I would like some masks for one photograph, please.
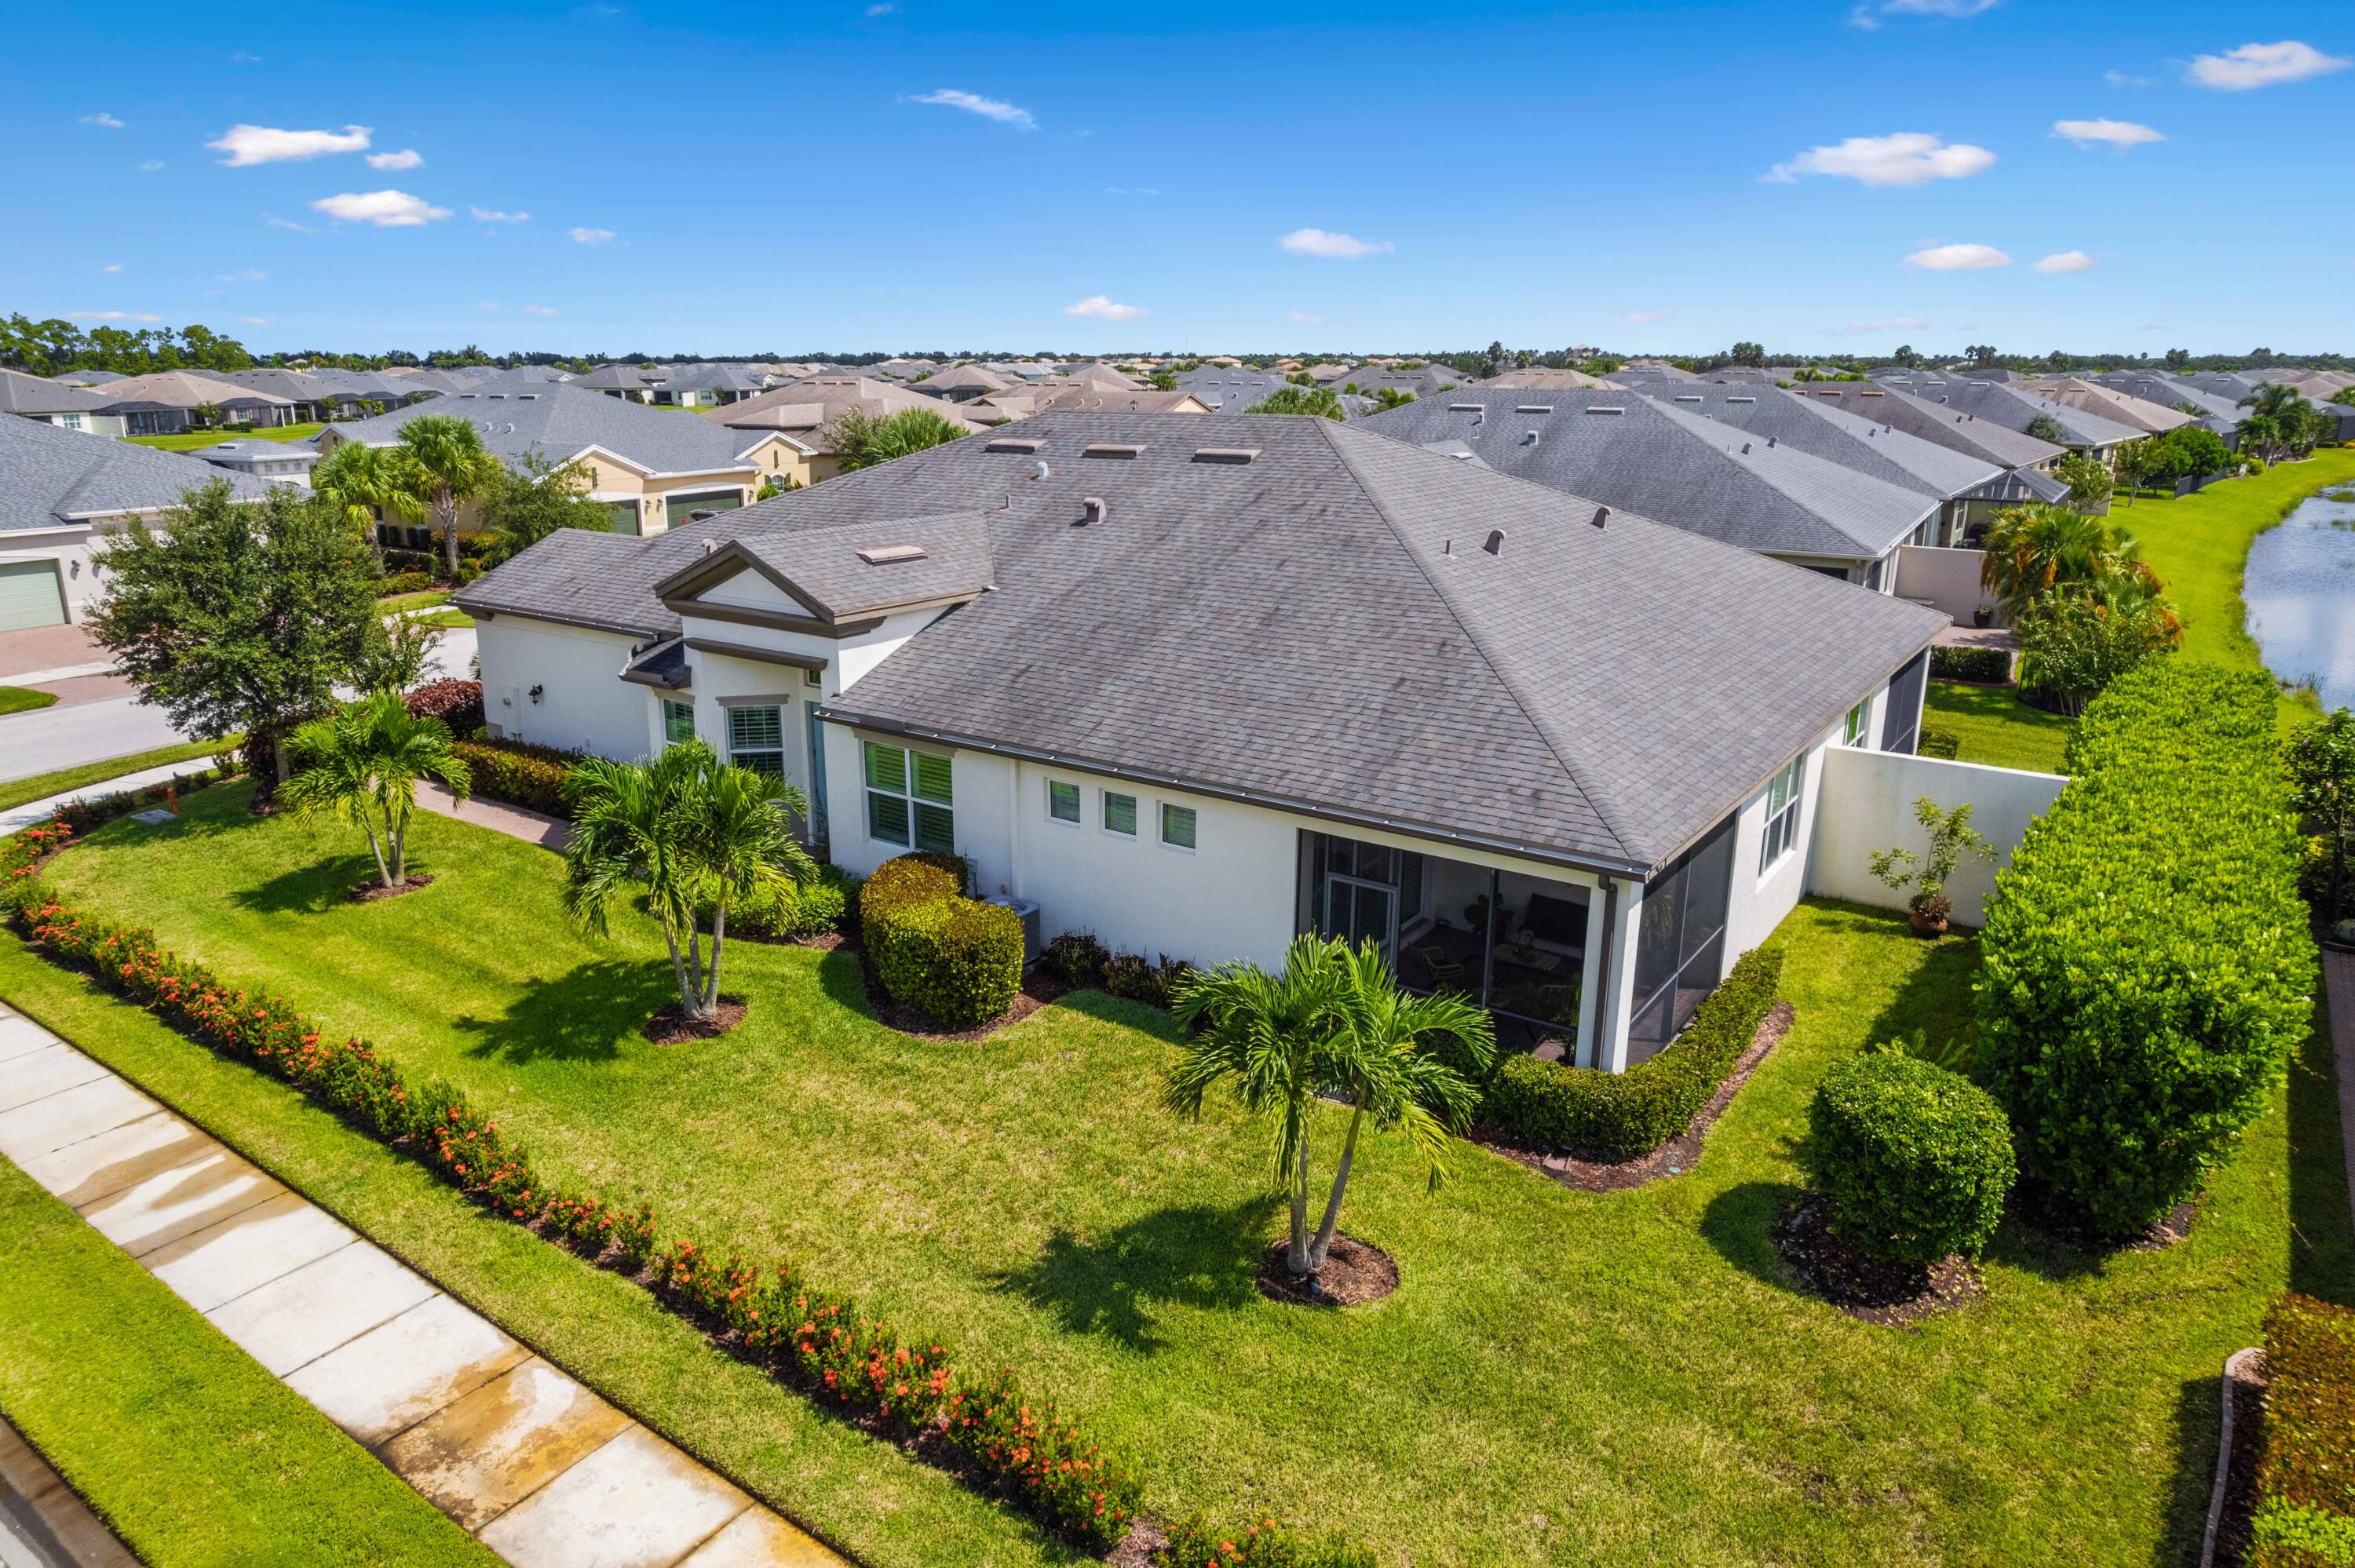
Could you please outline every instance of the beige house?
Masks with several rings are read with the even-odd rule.
[[[996,426],[1053,410],[1078,409],[1112,412],[1208,414],[1213,410],[1191,392],[1152,389],[1115,389],[1059,378],[1039,382],[984,397],[964,406],[968,418]]]
[[[830,429],[843,415],[854,411],[878,418],[911,409],[926,409],[966,431],[979,429],[968,408],[905,387],[864,376],[812,376],[741,402],[703,412],[698,419],[730,431],[742,440],[762,441],[753,450],[765,477],[808,485],[841,472],[830,439]]]

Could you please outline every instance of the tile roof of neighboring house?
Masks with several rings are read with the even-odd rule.
[[[905,387],[863,376],[813,376],[730,405],[699,412],[701,420],[743,431],[782,431],[805,452],[819,456],[832,451],[824,431],[837,418],[854,408],[875,418],[920,408],[972,430],[979,429],[962,410],[971,406],[952,404]]]
[[[1778,441],[1875,478],[1943,500],[1957,497],[2002,471],[2001,465],[1936,444],[1824,401],[1815,401],[1767,384],[1655,382],[1640,389],[1646,396]]]
[[[191,409],[207,405],[227,408],[237,406],[288,407],[293,399],[208,375],[182,371],[168,371],[123,378],[107,384],[104,390],[109,405],[144,404],[162,408]]]
[[[1476,386],[1525,389],[1563,389],[1610,388],[1619,384],[1606,379],[1599,379],[1582,371],[1566,368],[1533,367],[1508,370],[1498,376],[1477,381]]]
[[[2020,389],[2112,420],[2145,433],[2158,434],[2195,422],[2195,418],[2164,403],[2148,402],[2122,389],[2096,384],[2080,377],[2062,377],[2020,382],[2014,384]]]
[[[1806,384],[1791,391],[1820,404],[1839,408],[1959,452],[2009,468],[2030,467],[2049,462],[2065,454],[2066,449],[1997,422],[1927,400],[1887,384]]]
[[[0,534],[67,525],[81,518],[156,511],[176,504],[186,492],[217,482],[227,483],[234,495],[249,499],[266,494],[271,486],[263,480],[218,469],[188,456],[20,418],[0,419]]]
[[[1322,419],[1281,417],[1057,414],[1021,426],[1023,451],[962,440],[645,539],[564,530],[458,592],[464,608],[602,624],[655,643],[680,632],[653,587],[705,559],[707,542],[752,545],[790,578],[800,535],[830,559],[851,538],[888,546],[926,519],[978,515],[989,534],[991,589],[934,621],[828,705],[834,715],[871,728],[1019,751],[1226,795],[1625,871],[1656,869],[1732,810],[1940,630],[1945,617],[1616,511],[1597,529],[1594,504]],[[1142,449],[1125,459],[1083,455],[1103,443]],[[1080,526],[1086,496],[1103,499],[1103,514]]]
[[[1550,392],[1475,387],[1367,417],[1365,429],[1416,443],[1460,441],[1497,471],[1606,503],[1751,550],[1848,560],[1879,558],[1937,509],[1926,495],[1729,426],[1636,391],[1565,390]]]
[[[112,399],[91,390],[0,367],[0,411],[19,415],[38,416],[62,412],[91,412],[106,407]]]
[[[2025,386],[1980,378],[1963,379],[1928,376],[1889,377],[1884,384],[1909,392],[1926,400],[2023,433],[2041,417],[2051,418],[2066,432],[2071,446],[2103,447],[2142,439],[2146,432],[2118,420],[2028,390]]]
[[[397,444],[408,422],[427,416],[457,416],[474,424],[487,450],[513,466],[528,451],[559,462],[595,447],[649,473],[708,472],[749,467],[741,457],[750,445],[744,433],[716,427],[683,411],[653,408],[573,386],[501,378],[471,389],[442,396],[368,419],[332,423],[326,428],[339,438],[378,447]]]

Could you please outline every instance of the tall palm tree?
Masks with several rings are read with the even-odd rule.
[[[2275,461],[2306,423],[2305,401],[2296,390],[2283,384],[2267,382],[2259,385],[2235,405],[2253,410],[2237,427],[2244,447],[2254,445]]]
[[[1243,1108],[1272,1127],[1272,1185],[1286,1198],[1291,1223],[1286,1265],[1295,1275],[1313,1275],[1325,1265],[1334,1237],[1364,1123],[1384,1129],[1402,1128],[1423,1158],[1430,1185],[1436,1188],[1446,1177],[1448,1135],[1469,1121],[1477,1091],[1433,1049],[1447,1044],[1476,1074],[1494,1054],[1493,1030],[1486,1012],[1457,997],[1402,993],[1375,943],[1354,949],[1336,939],[1304,934],[1292,944],[1280,976],[1240,961],[1187,979],[1175,996],[1176,1016],[1189,1028],[1179,1058],[1164,1081],[1164,1102],[1176,1115],[1197,1119],[1209,1089],[1229,1078]],[[1352,1110],[1321,1221],[1312,1234],[1308,1224],[1310,1102],[1327,1090],[1345,1096]]]
[[[337,713],[303,725],[289,737],[288,751],[295,770],[277,792],[279,800],[301,817],[326,810],[363,826],[383,887],[393,888],[406,885],[406,832],[414,810],[415,786],[426,777],[440,778],[461,800],[470,792],[469,765],[453,752],[451,731],[440,718],[412,716],[398,692],[385,691],[356,702]]]
[[[447,415],[425,415],[410,420],[402,428],[401,444],[421,498],[431,506],[442,536],[446,570],[454,577],[458,566],[457,519],[460,506],[487,487],[499,471],[499,461],[486,450],[474,426],[467,419]]]
[[[2016,619],[2036,602],[2052,597],[2092,597],[2116,599],[2156,598],[2163,585],[2141,557],[2137,542],[2102,519],[2068,507],[2035,504],[2008,509],[1998,514],[1983,542],[1982,584],[1995,593],[2009,618]]]
[[[347,521],[366,536],[380,561],[383,546],[375,531],[375,523],[399,517],[413,522],[424,515],[425,503],[418,493],[421,486],[404,448],[373,448],[354,440],[342,440],[315,466],[311,482],[314,492],[341,508]]]
[[[709,744],[698,740],[673,746],[651,760],[623,763],[591,758],[575,766],[564,786],[576,815],[567,851],[567,907],[585,927],[602,933],[611,904],[634,887],[644,891],[666,940],[685,1019],[708,1019],[718,1004],[719,962],[729,906],[757,890],[809,879],[815,868],[791,832],[790,821],[805,809],[798,789],[756,772],[721,762]],[[703,961],[701,910],[713,912],[709,964]]]

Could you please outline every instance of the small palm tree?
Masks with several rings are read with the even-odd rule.
[[[346,520],[368,539],[380,560],[383,546],[375,531],[375,523],[398,516],[412,522],[425,514],[419,480],[403,448],[373,448],[352,440],[339,442],[314,468],[312,482],[314,492],[341,508]]]
[[[2163,585],[2141,556],[2138,543],[2101,518],[2061,505],[2027,505],[2000,512],[1983,541],[1982,582],[1996,594],[2008,617],[2015,619],[2035,603],[2054,596],[2120,600],[2155,598]]]
[[[2260,384],[2237,402],[2236,407],[2252,409],[2237,428],[2244,447],[2254,446],[2271,461],[2276,461],[2306,421],[2304,400],[2296,390],[2283,384],[2267,382]]]
[[[466,419],[448,415],[424,415],[410,421],[402,429],[401,446],[420,499],[430,505],[442,536],[446,570],[454,577],[458,566],[457,519],[461,505],[492,484],[500,468],[499,461],[486,450],[474,426]]]
[[[291,736],[287,747],[295,771],[277,790],[280,801],[301,817],[325,810],[361,824],[384,887],[406,885],[406,832],[412,814],[416,784],[429,777],[440,779],[462,800],[471,791],[468,764],[453,752],[452,733],[442,719],[411,715],[397,692],[384,691],[353,704],[335,715],[307,722]]]
[[[1365,1122],[1383,1129],[1403,1128],[1422,1156],[1432,1188],[1446,1177],[1448,1136],[1467,1123],[1478,1097],[1471,1083],[1433,1051],[1445,1044],[1476,1075],[1495,1053],[1492,1026],[1486,1012],[1456,996],[1413,996],[1401,991],[1375,943],[1354,949],[1336,939],[1305,934],[1294,941],[1279,976],[1247,963],[1230,963],[1182,981],[1174,1001],[1177,1017],[1189,1028],[1181,1056],[1164,1082],[1164,1103],[1177,1115],[1198,1119],[1208,1089],[1229,1077],[1244,1109],[1272,1124],[1272,1184],[1287,1201],[1291,1219],[1286,1266],[1295,1275],[1314,1275],[1327,1261]],[[1347,1097],[1351,1114],[1321,1222],[1312,1234],[1308,1227],[1310,1102],[1329,1090]]]
[[[874,466],[962,438],[969,429],[931,408],[908,408],[878,417],[853,407],[837,417],[822,434],[837,458],[837,471],[846,472]]]
[[[708,743],[698,740],[673,746],[653,759],[624,764],[594,758],[575,765],[564,787],[576,816],[567,851],[567,907],[585,927],[603,933],[611,903],[632,887],[643,890],[666,939],[684,1019],[707,1020],[718,1007],[721,952],[729,907],[753,894],[814,877],[815,867],[791,831],[791,821],[806,810],[799,790],[774,779],[721,761]],[[709,964],[705,964],[701,914],[711,913]]]

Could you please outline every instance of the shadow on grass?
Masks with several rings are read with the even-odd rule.
[[[1231,1311],[1259,1299],[1255,1273],[1279,1204],[1273,1196],[1257,1196],[1226,1206],[1188,1205],[1165,1208],[1128,1223],[1091,1242],[1059,1229],[1028,1266],[995,1277],[992,1287],[1054,1312],[1065,1331],[1109,1338],[1134,1351],[1154,1354],[1167,1346],[1154,1331],[1156,1303]]]
[[[2290,1285],[2295,1290],[2355,1308],[2355,1213],[2350,1213],[2344,1138],[2326,993],[2318,986],[2315,1028],[2289,1064],[2289,1153]]]
[[[485,1019],[466,1014],[453,1021],[458,1032],[476,1037],[465,1049],[470,1056],[495,1056],[518,1065],[544,1059],[589,1061],[614,1059],[622,1041],[636,1034],[656,1011],[677,1001],[676,975],[666,959],[634,960],[608,959],[589,962],[553,979],[531,980],[499,1017]]]
[[[1949,936],[1931,945],[1923,961],[1867,1028],[1868,1042],[1912,1041],[1917,1030],[1922,1033],[1926,1057],[1971,1076],[1977,1037],[1973,987],[1981,965],[1977,936]]]
[[[374,858],[364,853],[332,854],[310,864],[291,869],[256,885],[234,890],[229,896],[239,907],[261,914],[321,913],[346,905],[353,888],[379,881]],[[412,861],[408,869],[413,873],[425,869]]]
[[[1728,1188],[1710,1201],[1703,1212],[1700,1227],[1701,1234],[1721,1255],[1745,1274],[1783,1290],[1802,1295],[1786,1268],[1773,1236],[1773,1227],[1802,1194],[1795,1184],[1778,1181],[1747,1181]]]
[[[2199,1563],[2213,1483],[2222,1424],[2222,1363],[2214,1374],[2183,1383],[2177,1397],[2177,1454],[2164,1514],[2163,1530],[2151,1556],[2152,1568],[2182,1568]]]

